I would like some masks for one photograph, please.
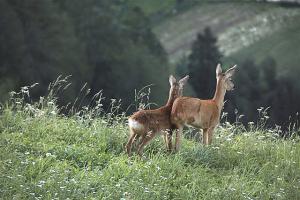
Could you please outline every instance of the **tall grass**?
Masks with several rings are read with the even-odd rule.
[[[266,129],[259,125],[252,124],[248,130],[238,123],[230,124],[225,121],[218,128],[215,133],[213,145],[206,147],[197,142],[193,138],[184,139],[180,152],[175,154],[168,154],[161,138],[157,138],[146,147],[143,160],[136,156],[128,158],[123,148],[128,136],[125,114],[117,114],[119,108],[118,101],[113,100],[110,109],[104,110],[101,103],[103,97],[100,93],[95,96],[93,106],[74,106],[72,112],[68,115],[60,114],[60,110],[57,106],[57,90],[63,90],[68,83],[66,79],[59,79],[50,86],[47,95],[34,102],[30,101],[30,87],[23,87],[20,92],[13,92],[10,101],[1,106],[0,129],[0,199],[196,199],[300,199],[300,147],[299,138],[296,134],[289,138],[280,138],[280,128]]]

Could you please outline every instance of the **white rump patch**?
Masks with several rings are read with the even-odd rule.
[[[128,120],[129,124],[129,128],[130,127],[136,130],[140,130],[144,129],[144,126],[140,123],[132,119],[130,119]]]

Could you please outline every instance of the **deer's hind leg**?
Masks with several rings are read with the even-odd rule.
[[[134,136],[133,144],[133,148],[137,148],[139,142],[140,134],[136,134],[135,138]]]
[[[165,136],[166,139],[166,143],[168,151],[169,152],[173,151],[172,150],[172,137],[173,129],[169,129],[171,130],[168,130]]]
[[[132,144],[137,136],[138,136],[136,132],[131,128],[130,129],[130,135],[128,141],[126,145],[126,151],[129,157],[131,154]]]
[[[142,152],[145,145],[146,145],[153,139],[156,134],[156,132],[155,132],[149,131],[151,132],[147,132],[149,133],[147,134],[143,136],[142,136],[137,152],[140,156],[142,156]]]

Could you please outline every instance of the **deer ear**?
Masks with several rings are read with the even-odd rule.
[[[189,78],[189,75],[186,75],[185,77],[179,80],[179,84],[182,86],[186,84]]]
[[[216,68],[216,74],[217,78],[219,74],[220,75],[222,72],[221,64],[219,63]]]
[[[176,82],[176,80],[173,75],[170,75],[169,80],[169,82],[171,86],[175,84]]]
[[[236,70],[236,66],[237,67],[235,64],[232,68],[228,69],[225,73],[225,77],[228,78],[232,77],[234,74]]]

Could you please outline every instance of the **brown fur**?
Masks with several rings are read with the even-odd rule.
[[[172,108],[171,115],[171,123],[175,125],[178,130],[176,134],[176,139],[175,150],[179,150],[180,141],[182,132],[184,126],[189,125],[194,127],[203,129],[203,140],[202,140],[205,145],[211,144],[213,132],[214,128],[218,125],[222,108],[223,108],[224,98],[226,90],[233,90],[233,83],[231,82],[231,78],[235,70],[235,66],[227,71],[228,72],[223,73],[220,65],[218,64],[216,73],[217,79],[217,84],[215,94],[213,99],[207,100],[202,100],[197,98],[189,97],[180,97],[175,100]]]
[[[126,150],[128,155],[130,156],[133,142],[138,140],[141,137],[138,147],[138,154],[141,155],[144,147],[148,142],[152,139],[161,131],[167,131],[170,135],[174,127],[171,123],[170,119],[170,115],[173,103],[176,98],[182,95],[183,86],[188,79],[188,75],[182,79],[177,83],[175,78],[171,75],[169,79],[171,87],[169,94],[169,98],[165,106],[163,106],[157,109],[151,110],[142,110],[135,113],[128,119],[139,123],[141,128],[137,128],[129,125],[130,132],[130,136],[126,145]],[[166,140],[170,138],[165,135],[165,142],[166,142],[169,149],[171,149],[171,141],[166,141]]]
[[[153,131],[156,132],[160,130],[166,129],[170,127],[171,127],[170,116],[169,118],[171,111],[171,105],[166,105],[157,109],[151,110],[142,110],[133,114],[130,118],[135,120],[142,124],[145,124],[145,129],[148,129]]]

